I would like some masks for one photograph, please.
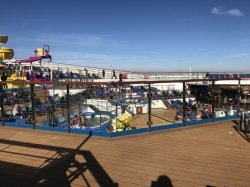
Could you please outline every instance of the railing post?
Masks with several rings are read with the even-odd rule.
[[[79,69],[79,74],[80,82],[82,82],[82,71],[83,70]]]
[[[85,70],[85,75],[86,79],[85,79],[87,83],[88,81],[88,72],[87,68],[83,69]]]
[[[240,96],[241,82],[239,78],[238,82],[237,95],[238,99],[237,104],[238,114],[240,114],[240,104],[241,94]]]
[[[186,116],[186,88],[185,90],[186,86],[185,88],[185,82],[183,82],[183,103],[182,108],[183,112],[182,115],[183,113],[182,120],[183,118],[182,122],[183,120],[183,125],[185,128],[186,119],[187,121]]]
[[[44,96],[44,101],[46,104],[46,96],[47,98],[46,91],[46,87],[44,86],[47,86],[43,84]]]
[[[112,138],[112,129],[113,131],[112,122],[112,113],[110,111],[110,117],[109,124],[109,128],[110,138]]]
[[[4,107],[3,92],[3,83],[0,83],[0,101],[1,113],[1,117],[2,125],[5,126],[5,116]]]
[[[71,129],[70,128],[70,104],[69,95],[70,97],[69,92],[69,84],[67,84],[66,88],[67,86],[67,109],[68,123],[68,132],[69,134]]]
[[[212,120],[214,123],[215,113],[215,81],[212,81]]]
[[[36,119],[35,114],[36,116],[35,110],[36,112],[35,107],[35,98],[34,87],[34,83],[32,83],[30,84],[31,90],[31,100],[32,112],[32,116],[31,117],[32,121],[33,129],[35,129],[35,124],[36,126],[35,121],[35,117]]]
[[[116,112],[116,117],[118,117],[118,110],[117,106],[118,108],[117,101],[116,99],[116,107],[115,114]]]
[[[149,127],[149,132],[151,132],[151,127],[152,123],[151,116],[151,108],[152,98],[151,89],[151,85],[149,82],[148,87],[148,120],[147,124]]]

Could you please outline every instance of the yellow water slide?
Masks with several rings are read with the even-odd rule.
[[[14,52],[12,48],[0,48],[0,59],[1,61],[9,59],[12,59],[14,56]]]
[[[1,47],[0,50],[0,60],[2,61],[6,59],[12,59],[14,56],[14,52],[12,48],[7,48]],[[6,36],[0,35],[0,44],[4,44],[7,43],[8,39],[8,36]]]
[[[8,88],[22,88],[30,86],[27,84],[23,84],[19,82],[27,83],[26,82],[26,77],[19,77],[18,73],[13,73],[9,78],[8,76],[8,81],[12,81],[12,83],[8,83]],[[18,82],[20,83],[15,83]]]
[[[8,36],[0,35],[0,44],[4,44],[7,43],[8,39]]]

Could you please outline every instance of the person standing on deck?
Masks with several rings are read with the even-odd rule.
[[[120,73],[119,76],[119,81],[122,82],[122,73]]]
[[[114,77],[116,80],[116,74],[114,69],[113,72],[112,79]]]
[[[102,73],[104,79],[105,77],[105,70],[103,68]]]
[[[5,73],[3,71],[1,78],[1,80],[5,82],[7,79],[7,77]],[[4,82],[3,87],[3,88],[7,88],[8,87],[6,82],[5,84]]]

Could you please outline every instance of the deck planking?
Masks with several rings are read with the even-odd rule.
[[[223,186],[232,187],[237,186],[248,187],[250,183],[250,149],[249,142],[234,128],[236,124],[232,121],[225,121],[189,128],[182,128],[177,130],[165,131],[158,133],[128,136],[121,138],[106,138],[36,130],[7,127],[0,127],[0,176],[1,186],[103,186],[133,186],[137,187],[144,186],[148,186],[152,187],[159,186],[204,186],[208,185],[215,186]],[[156,180],[161,176],[161,180]]]

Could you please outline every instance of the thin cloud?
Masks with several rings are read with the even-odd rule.
[[[26,48],[19,47],[15,48],[14,49],[15,53],[16,51],[23,52],[28,52],[26,51],[30,52],[30,48]]]
[[[239,17],[244,16],[243,12],[238,9],[231,9],[227,11],[228,15],[235,16]]]
[[[85,53],[81,51],[77,51],[73,52],[72,51],[70,52],[63,51],[59,52],[54,52],[54,56],[59,59],[65,59],[69,60],[82,59],[90,61],[105,61],[118,60],[122,60],[127,58],[124,56],[112,55],[97,53]]]
[[[245,57],[249,55],[248,53],[235,53],[237,54],[233,54],[229,55],[229,58],[238,58]]]
[[[236,41],[240,42],[250,42],[250,39],[246,38],[244,39],[240,39]]]
[[[41,43],[51,43],[61,45],[65,45],[89,47],[96,47],[105,46],[120,47],[125,46],[127,45],[127,41],[118,40],[112,37],[115,36],[110,34],[100,35],[92,35],[84,34],[80,35],[62,34],[49,34],[43,35],[45,34],[40,34],[33,38],[28,39],[30,40]]]
[[[117,69],[135,70],[138,71],[152,70],[154,68],[158,69],[158,71],[163,67],[159,68],[155,65],[155,61],[157,61],[157,59],[143,56],[128,56],[116,55],[100,53],[85,53],[81,51],[69,52],[63,51],[59,51],[61,52],[55,52],[53,55],[54,62],[55,62],[78,65],[83,65],[93,67],[103,67],[110,68],[112,65],[112,68]],[[158,62],[163,63],[160,59]]]
[[[226,11],[215,7],[211,9],[211,14],[213,14],[219,16],[231,16],[240,17],[244,16],[244,13],[240,10],[236,8],[237,9],[232,9],[226,10]]]
[[[220,15],[225,15],[225,12],[218,8],[212,8],[211,13],[219,16]]]
[[[160,51],[153,50],[149,52],[154,55],[159,55],[163,53]]]

